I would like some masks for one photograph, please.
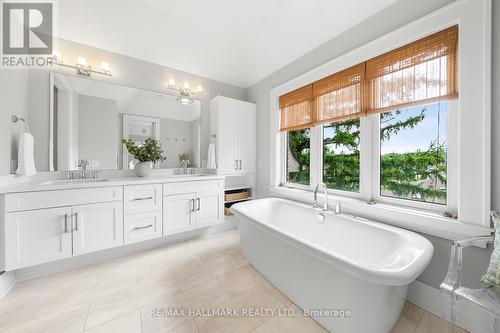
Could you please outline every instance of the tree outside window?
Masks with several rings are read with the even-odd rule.
[[[447,181],[446,158],[446,121],[447,103],[439,103],[398,110],[380,114],[380,195],[390,197],[441,204],[446,204],[446,185]],[[360,152],[359,148],[360,136],[360,119],[354,119],[323,126],[323,181],[329,188],[354,192],[359,192],[360,184]],[[287,182],[309,185],[310,153],[310,130],[288,132],[288,145]]]

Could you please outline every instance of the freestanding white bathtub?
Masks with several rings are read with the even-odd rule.
[[[232,206],[240,233],[242,251],[254,267],[296,304],[329,331],[336,333],[388,333],[399,317],[406,298],[408,285],[420,275],[429,263],[433,252],[432,244],[428,240],[413,232],[355,217],[328,212],[322,224],[316,216],[320,211],[308,205],[277,198],[271,198],[240,203]]]

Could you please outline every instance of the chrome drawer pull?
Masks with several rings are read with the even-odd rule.
[[[133,201],[138,201],[151,200],[153,199],[152,195],[151,197],[138,198],[134,198]]]
[[[200,198],[195,199],[197,200],[197,211],[200,211],[201,207],[201,205]]]
[[[137,227],[135,227],[131,230],[134,231],[144,229],[150,228],[153,227],[153,224],[151,224],[149,225]]]

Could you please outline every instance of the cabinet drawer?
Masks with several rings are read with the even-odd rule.
[[[162,188],[161,184],[151,184],[146,185],[126,186],[124,188],[124,214],[132,214],[144,212],[149,212],[163,209],[162,208]]]
[[[99,188],[79,189],[74,189],[51,191],[44,191],[6,194],[5,197],[6,212],[20,211],[47,208],[67,206],[95,203],[101,202],[118,201],[123,199],[123,187],[97,187]]]
[[[187,193],[217,193],[223,189],[223,181],[219,180],[209,180],[205,181],[184,182],[172,183],[167,183],[163,184],[163,195],[169,195]]]
[[[152,212],[129,215],[125,216],[124,221],[124,243],[128,244],[156,238],[162,237],[162,211],[155,211],[157,212]]]

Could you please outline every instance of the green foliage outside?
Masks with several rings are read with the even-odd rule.
[[[288,138],[289,152],[295,160],[299,165],[299,171],[294,171],[288,172],[288,181],[292,183],[300,184],[305,185],[309,185],[310,181],[310,173],[309,169],[310,165],[310,129],[303,129],[305,130],[294,131],[288,132]]]
[[[167,159],[163,155],[163,151],[160,142],[157,140],[152,138],[148,138],[140,145],[136,145],[134,141],[129,139],[122,139],[121,143],[122,142],[126,147],[129,153],[134,156],[134,158],[140,162],[151,162],[155,163]]]
[[[390,153],[381,156],[380,169],[381,194],[384,195],[435,203],[446,203],[446,146],[435,141],[429,144],[428,150],[402,153]],[[359,139],[359,119],[325,125],[325,132],[333,135],[324,135],[323,150],[323,180],[329,188],[359,192],[359,166],[360,162]],[[310,148],[309,129],[300,131],[289,132],[288,139],[289,151],[299,164],[299,171],[289,172],[288,181],[294,183],[309,184]],[[414,128],[424,120],[426,115],[425,106],[418,115],[405,118],[395,121],[395,116],[400,114],[401,110],[380,114],[380,132],[381,142],[387,141],[401,131]],[[326,130],[329,126],[334,131]]]

